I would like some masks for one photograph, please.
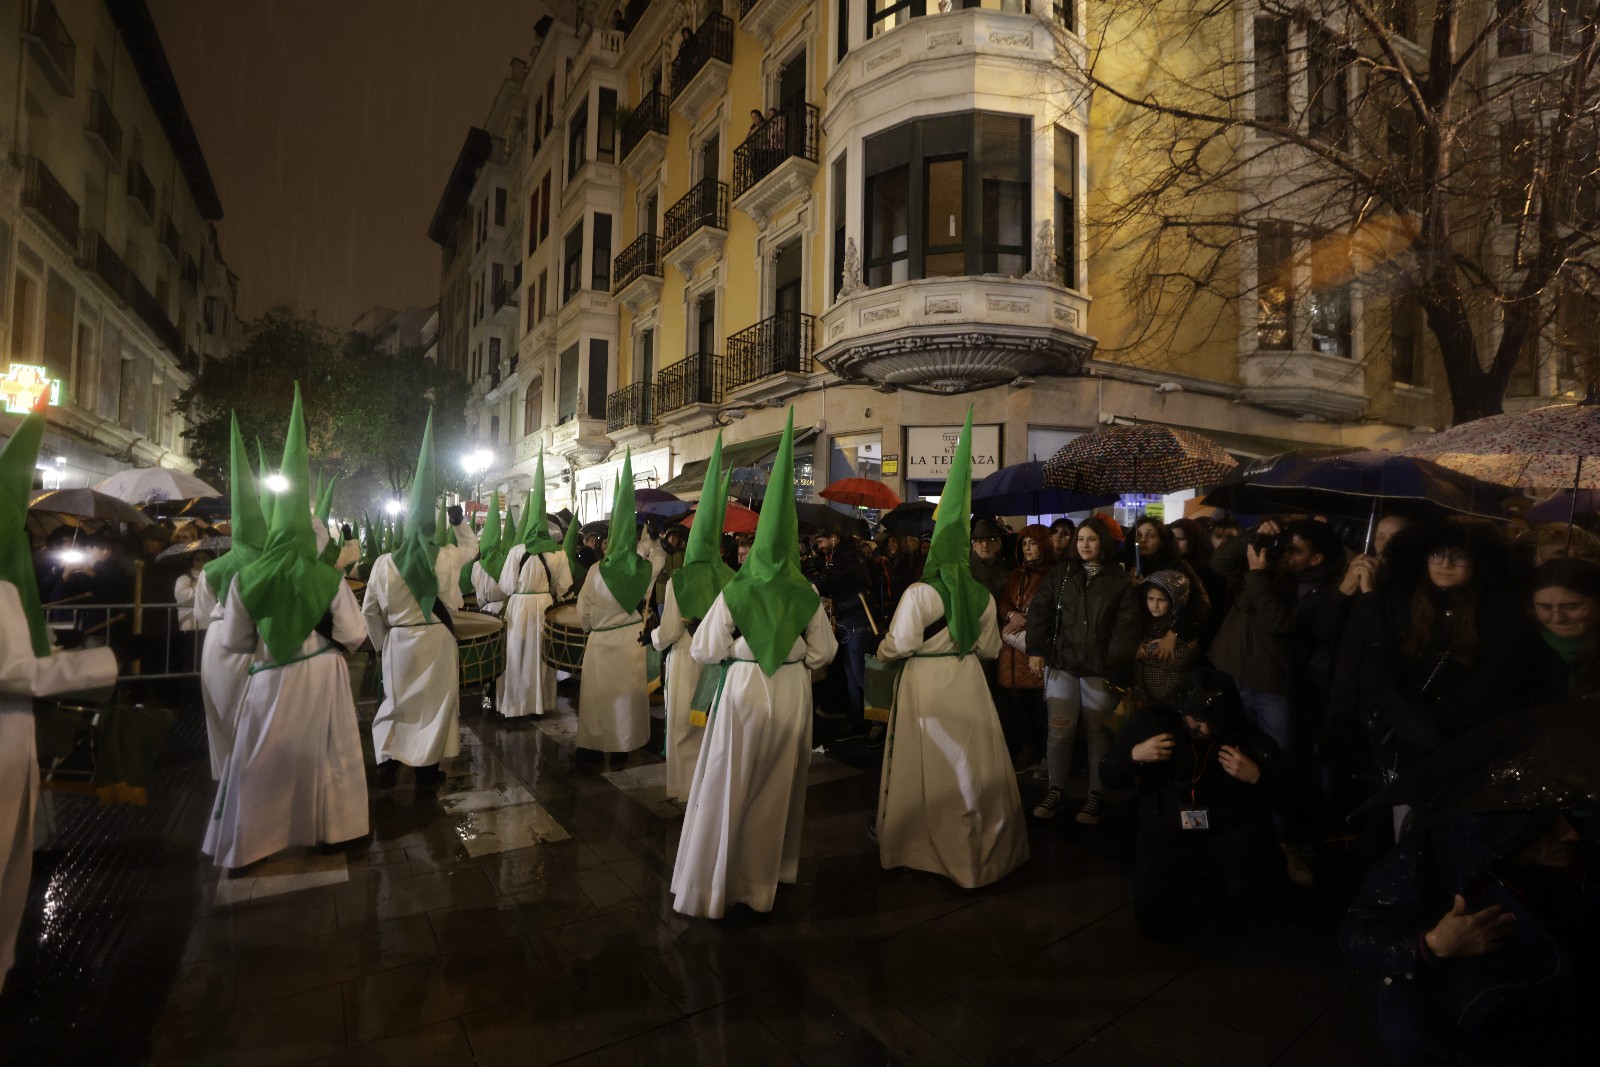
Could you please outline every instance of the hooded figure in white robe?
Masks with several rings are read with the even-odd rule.
[[[498,686],[497,707],[506,718],[548,714],[556,709],[556,669],[545,662],[543,653],[545,616],[551,605],[571,595],[572,580],[566,557],[559,543],[550,537],[545,504],[544,466],[542,450],[535,469],[534,482],[523,512],[516,543],[509,550],[499,577],[499,592],[506,602],[507,666]]]
[[[499,588],[499,578],[514,535],[509,505],[506,510],[504,528],[502,528],[499,491],[495,490],[491,494],[485,524],[478,538],[479,556],[470,569],[470,579],[478,611],[499,617],[503,615],[508,600]]]

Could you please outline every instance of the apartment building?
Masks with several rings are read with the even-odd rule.
[[[0,0],[0,50],[8,76],[0,80],[0,136],[8,152],[0,164],[0,338],[10,379],[50,379],[56,396],[41,455],[41,485],[88,485],[129,466],[165,465],[188,470],[181,419],[171,405],[207,359],[224,359],[238,342],[236,283],[221,254],[214,223],[223,215],[220,201],[146,5],[140,0]],[[8,432],[20,416],[0,411],[0,434]]]
[[[1136,296],[1116,286],[1117,255],[1091,251],[1084,234],[1119,149],[1117,128],[1089,108],[1085,7],[1074,0],[834,0],[703,0],[691,6],[632,0],[588,24],[569,11],[543,20],[516,89],[502,88],[486,140],[473,130],[441,207],[455,222],[445,246],[440,335],[468,328],[483,306],[452,302],[452,292],[481,293],[488,272],[516,278],[493,206],[503,180],[521,267],[519,310],[493,331],[516,360],[497,363],[469,344],[455,353],[474,384],[471,414],[496,458],[488,482],[524,486],[541,448],[552,476],[549,503],[587,516],[605,511],[624,445],[632,446],[635,480],[693,496],[715,433],[724,432],[727,461],[758,481],[790,404],[796,411],[799,492],[851,474],[881,479],[906,497],[938,495],[957,426],[973,405],[977,472],[1046,455],[1095,425],[1144,418],[1203,430],[1243,456],[1314,443],[1397,448],[1440,419],[1445,390],[1401,378],[1386,313],[1349,278],[1289,277],[1304,299],[1274,304],[1256,292],[1256,244],[1234,264],[1242,292],[1219,306],[1202,337],[1196,321],[1173,324],[1192,341],[1171,359],[1133,342]],[[1226,47],[1249,61],[1254,9],[1239,4]],[[1287,308],[1298,318],[1275,336],[1259,319]],[[1426,363],[1425,339],[1416,328],[1405,338],[1419,368]],[[494,252],[460,276],[464,252],[481,244]],[[518,122],[501,105],[514,95],[523,102]]]

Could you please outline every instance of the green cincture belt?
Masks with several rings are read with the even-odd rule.
[[[248,669],[248,675],[254,675],[265,671],[282,668],[294,663],[311,659],[324,654],[335,651],[336,646],[329,644],[315,651],[298,655],[280,662],[254,663]]]

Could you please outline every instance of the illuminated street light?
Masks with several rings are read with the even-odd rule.
[[[385,507],[386,512],[392,516],[396,516],[403,512],[405,507],[404,503],[398,500],[392,499],[386,502]]]
[[[265,480],[266,488],[270,491],[276,493],[283,493],[289,489],[290,484],[287,478],[278,472],[267,476]]]

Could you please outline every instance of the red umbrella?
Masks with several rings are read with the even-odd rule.
[[[828,500],[844,504],[889,511],[903,502],[892,490],[880,482],[868,478],[853,477],[837,480],[821,491],[819,495]]]
[[[723,529],[724,533],[752,533],[757,529],[758,516],[757,512],[738,504],[730,502],[727,506]],[[697,510],[682,518],[680,525],[686,528],[691,527],[694,519],[698,514]]]

